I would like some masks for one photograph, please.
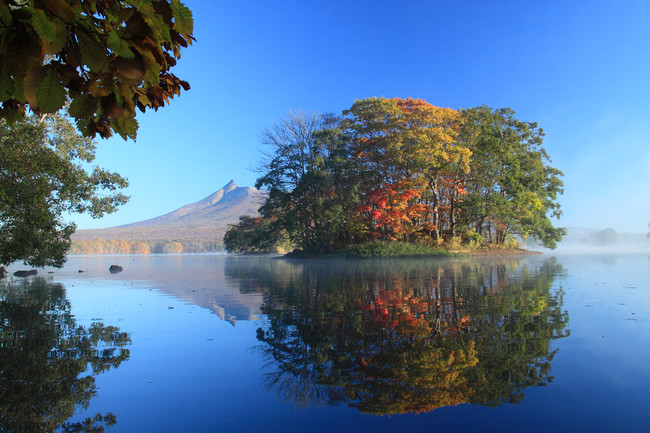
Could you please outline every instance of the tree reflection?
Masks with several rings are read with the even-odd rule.
[[[115,327],[94,323],[89,327],[78,326],[70,311],[70,304],[62,284],[52,284],[41,278],[18,283],[4,282],[0,287],[0,432],[53,432],[59,430],[67,432],[103,432],[105,427],[115,424],[115,416],[111,414],[99,414],[79,422],[67,422],[77,408],[87,409],[91,398],[96,394],[95,375],[116,367],[129,358],[129,350],[124,347],[130,343],[130,337]]]
[[[439,407],[470,403],[493,406],[521,401],[526,387],[544,385],[552,380],[550,364],[555,354],[550,348],[550,341],[568,335],[568,314],[562,310],[562,289],[553,288],[554,279],[564,271],[552,258],[534,266],[513,260],[496,262],[468,260],[405,260],[347,263],[313,261],[290,262],[281,260],[271,261],[252,275],[234,260],[225,269],[231,278],[241,277],[242,291],[260,291],[266,297],[262,309],[267,319],[257,333],[259,349],[268,361],[264,383],[298,406],[345,403],[367,413],[386,414],[429,411]]]

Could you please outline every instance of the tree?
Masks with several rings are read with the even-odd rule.
[[[482,106],[462,111],[463,126],[460,140],[472,151],[469,173],[463,178],[467,194],[463,201],[463,221],[466,226],[471,226],[483,237],[496,244],[503,244],[509,234],[517,234],[523,237],[532,236],[541,241],[546,247],[553,248],[566,232],[563,228],[554,228],[550,219],[561,215],[560,206],[556,201],[559,194],[563,193],[562,173],[549,165],[550,159],[545,150],[541,147],[544,134],[535,122],[523,122],[516,119],[512,110],[507,108],[498,109]]]
[[[459,113],[455,110],[434,106],[421,99],[405,98],[369,98],[356,101],[350,109],[345,111],[344,129],[350,136],[350,145],[356,168],[363,176],[361,188],[366,199],[362,209],[367,217],[369,229],[373,234],[392,239],[397,235],[419,232],[426,232],[436,240],[441,238],[445,221],[441,215],[442,193],[442,177],[453,177],[458,172],[466,173],[469,169],[469,159],[471,152],[457,141],[460,125]],[[377,204],[371,205],[378,193],[384,195]],[[382,203],[394,203],[387,211],[383,211]],[[454,223],[447,221],[446,225],[453,235]],[[393,215],[388,221],[380,216]]]
[[[127,186],[127,181],[119,175],[97,167],[88,173],[84,167],[93,161],[95,154],[95,146],[92,140],[80,136],[68,120],[57,114],[49,114],[40,119],[30,115],[10,126],[5,119],[0,119],[0,266],[20,260],[33,266],[51,265],[61,267],[65,261],[65,255],[70,245],[70,237],[76,226],[63,220],[62,215],[67,212],[76,213],[87,213],[96,218],[112,212],[129,199],[118,190]]]
[[[270,221],[271,229],[276,232],[275,239],[280,239],[284,237],[280,232],[287,233],[292,242],[303,248],[315,251],[327,251],[338,235],[344,231],[338,226],[346,219],[340,215],[342,211],[340,190],[335,183],[340,181],[334,174],[334,166],[344,163],[345,157],[340,154],[340,132],[336,128],[337,119],[335,117],[297,112],[261,133],[261,142],[270,149],[266,154],[258,170],[264,174],[256,181],[256,187],[268,189],[269,196],[260,210],[263,216]]]
[[[193,42],[193,20],[191,11],[179,0],[52,0],[48,1],[28,0],[0,0],[0,116],[12,122],[23,117],[28,106],[35,114],[56,113],[66,102],[66,95],[71,98],[70,113],[76,120],[77,126],[84,136],[108,138],[115,131],[124,138],[135,138],[137,129],[136,108],[143,112],[148,108],[156,110],[168,103],[170,99],[189,89],[189,84],[172,74],[170,70],[181,56],[181,50]]]
[[[534,237],[553,249],[566,230],[554,227],[550,219],[561,215],[557,197],[562,191],[561,172],[549,165],[550,159],[542,146],[543,131],[534,123],[517,121],[512,110],[483,107],[459,111],[434,106],[420,99],[369,98],[356,101],[341,117],[294,114],[262,133],[262,142],[271,148],[259,170],[263,173],[255,187],[268,189],[270,195],[260,210],[263,218],[275,232],[285,231],[296,245],[313,253],[329,253],[352,245],[380,240],[423,244],[429,248],[445,241],[454,246],[461,239],[470,242],[485,241],[502,246],[516,235]]]

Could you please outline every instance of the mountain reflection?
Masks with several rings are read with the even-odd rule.
[[[124,347],[130,343],[130,337],[115,327],[94,323],[89,327],[79,326],[70,312],[70,306],[64,287],[60,284],[54,284],[40,278],[18,283],[3,281],[0,285],[0,432],[103,432],[105,428],[116,423],[114,414],[98,414],[82,421],[72,423],[67,421],[78,408],[87,408],[91,399],[96,394],[95,375],[116,367],[129,358],[129,350]]]
[[[269,360],[263,382],[297,406],[347,404],[365,413],[388,414],[428,412],[439,407],[470,403],[492,406],[519,402],[524,396],[523,390],[530,386],[542,386],[551,381],[550,364],[555,354],[550,348],[551,341],[568,335],[568,314],[562,310],[562,290],[552,285],[563,270],[552,258],[532,265],[524,260],[489,261],[465,260],[411,260],[388,261],[269,261],[267,268],[256,268],[255,274],[233,262],[226,269],[227,276],[242,278],[242,290],[264,293],[262,312],[267,318],[258,330],[259,351]]]

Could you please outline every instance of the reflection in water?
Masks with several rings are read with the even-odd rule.
[[[14,282],[3,281],[0,287],[0,432],[53,432],[60,428],[67,432],[104,432],[104,427],[116,424],[115,416],[110,413],[103,415],[99,414],[76,423],[67,422],[77,408],[87,408],[91,398],[96,394],[95,375],[116,367],[129,358],[129,350],[124,347],[130,343],[130,337],[115,327],[94,323],[89,327],[78,326],[70,311],[70,306],[64,287],[60,284],[49,283],[44,278],[36,278],[30,281]]]
[[[263,312],[267,318],[257,332],[261,352],[269,361],[264,378],[265,384],[299,406],[346,403],[366,413],[387,414],[430,411],[439,407],[470,403],[493,406],[521,401],[525,387],[544,385],[551,381],[550,364],[555,354],[550,348],[551,340],[568,336],[568,314],[561,310],[563,291],[553,287],[554,279],[564,270],[551,258],[538,265],[527,265],[525,261],[427,260],[372,261],[371,262],[269,261],[266,268],[256,268],[256,274],[232,261],[226,268],[226,274],[249,284],[241,290],[264,293]]]

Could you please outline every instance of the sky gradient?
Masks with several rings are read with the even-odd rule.
[[[85,216],[72,216],[79,228],[104,228],[152,218],[208,196],[233,179],[241,186],[253,186],[258,175],[252,170],[260,156],[259,132],[294,110],[341,113],[359,99],[376,96],[421,98],[435,105],[457,109],[483,105],[512,108],[519,120],[537,122],[546,134],[544,145],[555,167],[564,172],[565,194],[559,199],[564,214],[557,226],[602,228],[611,227],[620,232],[648,232],[650,211],[650,1],[605,2],[531,1],[259,1],[240,2],[184,0],[194,14],[196,43],[185,50],[173,72],[193,87],[159,111],[137,116],[140,126],[136,143],[119,137],[98,141],[97,164],[129,178],[131,201],[115,213],[97,221]]]

